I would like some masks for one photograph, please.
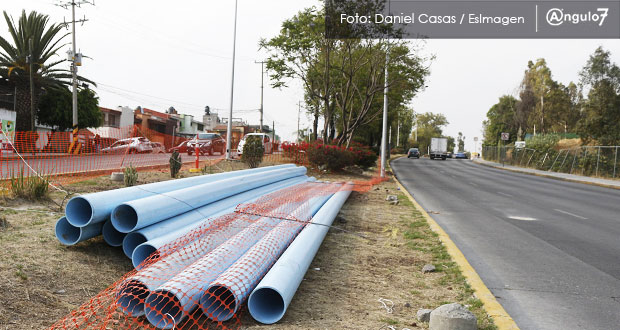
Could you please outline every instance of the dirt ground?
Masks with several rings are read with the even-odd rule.
[[[353,192],[334,223],[338,229],[331,229],[306,275],[285,316],[279,323],[271,326],[260,325],[253,321],[246,310],[241,310],[242,328],[253,329],[423,329],[429,325],[415,321],[415,313],[420,308],[434,308],[444,303],[459,302],[467,305],[478,316],[480,329],[493,329],[492,324],[443,247],[422,216],[390,180],[377,185],[365,193]],[[125,257],[121,248],[109,248],[100,236],[69,248],[62,245],[54,237],[54,224],[62,214],[60,206],[66,204],[64,193],[53,192],[49,201],[34,203],[20,200],[0,199],[0,290],[0,329],[45,329],[113,283],[132,268],[130,260]],[[66,186],[68,191],[82,193],[106,190],[121,187],[120,183],[113,183],[105,176]],[[334,175],[317,172],[308,172],[319,179],[337,181],[370,179],[372,173],[355,174],[347,173]],[[168,171],[140,172],[138,184],[169,179]],[[243,168],[240,163],[220,164],[212,172]],[[438,267],[436,272],[423,275],[421,268],[430,262]],[[391,205],[385,199],[388,194],[398,195],[399,205]],[[184,176],[194,175],[183,171]]]

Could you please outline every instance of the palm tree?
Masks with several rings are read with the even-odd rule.
[[[7,23],[13,44],[0,36],[0,77],[8,80],[17,90],[16,101],[16,131],[26,131],[31,130],[31,116],[30,105],[31,101],[30,86],[30,66],[27,62],[27,57],[31,55],[32,63],[32,73],[34,80],[34,101],[36,109],[40,95],[43,89],[64,87],[70,85],[72,76],[70,70],[58,68],[58,65],[68,60],[63,59],[52,59],[65,44],[61,41],[70,33],[62,34],[63,24],[49,24],[49,16],[34,11],[27,15],[24,10],[16,25],[13,19],[4,10],[4,16]],[[92,83],[86,79],[78,76],[78,79]]]

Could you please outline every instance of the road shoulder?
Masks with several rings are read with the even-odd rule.
[[[476,297],[484,304],[484,308],[493,319],[495,325],[501,330],[509,330],[519,329],[514,321],[497,300],[468,261],[460,250],[445,231],[439,225],[422,207],[397,179],[394,174],[394,179],[399,188],[422,214],[431,228],[439,237],[449,254],[459,267],[467,282],[475,292]]]

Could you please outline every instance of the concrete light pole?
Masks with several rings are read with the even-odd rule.
[[[264,82],[264,65],[265,61],[255,61],[256,64],[260,63],[261,65],[261,91],[260,110],[260,132],[264,131],[263,130],[263,114],[264,110],[263,105]]]
[[[230,105],[228,121],[227,126],[226,149],[226,160],[232,159],[231,151],[232,135],[232,121],[233,111],[234,89],[235,68],[236,42],[237,14],[237,6],[238,0],[235,0],[235,16],[234,21],[233,42],[232,65],[231,89],[230,96]]]
[[[387,130],[388,108],[388,93],[389,89],[388,84],[388,72],[389,54],[386,50],[385,78],[384,89],[384,95],[383,118],[382,132],[381,159],[381,177],[385,177],[385,173],[387,152]]]

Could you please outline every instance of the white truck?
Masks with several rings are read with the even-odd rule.
[[[439,159],[445,160],[447,157],[447,146],[448,142],[447,138],[431,138],[430,151],[429,155],[431,160],[432,159]]]

